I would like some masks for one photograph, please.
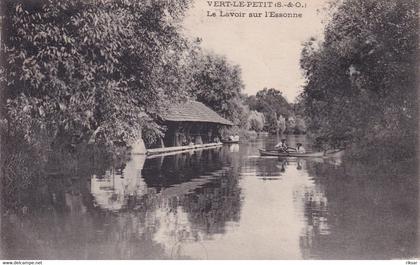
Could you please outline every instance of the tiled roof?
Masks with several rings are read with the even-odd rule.
[[[226,119],[225,119],[211,109],[200,102],[194,101],[189,101],[179,104],[171,105],[168,109],[167,113],[162,116],[163,120],[170,121],[182,121],[199,122],[203,122],[216,123],[226,125],[233,125],[233,123]]]

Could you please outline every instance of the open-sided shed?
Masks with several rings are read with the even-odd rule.
[[[211,143],[219,139],[218,129],[223,126],[233,126],[232,122],[222,117],[214,111],[202,103],[195,101],[188,101],[183,103],[169,106],[167,112],[161,116],[162,122],[167,128],[163,141],[164,147],[169,147],[193,144],[202,144]]]

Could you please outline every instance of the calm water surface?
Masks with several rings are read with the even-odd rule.
[[[5,259],[231,259],[405,259],[419,256],[419,182],[414,161],[395,164],[379,163],[357,163],[339,159],[284,159],[259,157],[257,149],[273,145],[275,138],[265,138],[249,143],[169,156],[146,159],[142,156],[133,156],[126,162],[100,170],[85,170],[78,164],[71,169],[55,168],[56,174],[49,174],[26,190],[25,194],[14,196],[13,200],[32,203],[23,203],[16,214],[3,205],[1,228],[1,257]],[[297,141],[305,142],[304,138],[288,137],[291,146]]]

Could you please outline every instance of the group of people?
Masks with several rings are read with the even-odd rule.
[[[240,139],[238,134],[234,134],[236,135],[231,135],[229,136],[229,140],[233,142],[234,140],[236,142],[240,140],[238,139]]]
[[[301,143],[297,143],[296,146],[297,146],[296,148],[292,147],[289,147],[286,142],[286,139],[282,139],[276,146],[275,144],[275,149],[279,151],[280,152],[288,152],[286,153],[292,152],[305,153],[306,151],[304,147],[303,147]]]

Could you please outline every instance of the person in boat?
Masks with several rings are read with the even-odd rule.
[[[280,152],[289,152],[287,151],[289,147],[288,147],[286,143],[286,139],[282,139],[280,143],[279,141],[278,145],[277,143],[274,148]]]
[[[306,153],[306,151],[304,147],[303,147],[301,143],[297,143],[297,147],[296,151],[299,153]]]

